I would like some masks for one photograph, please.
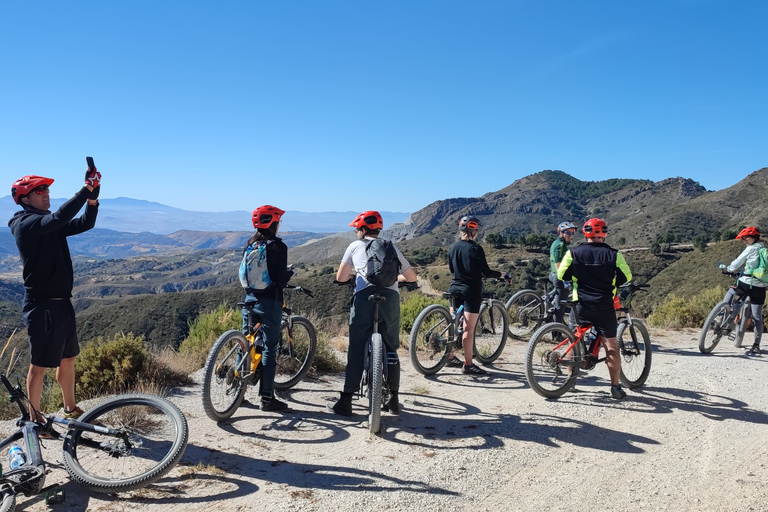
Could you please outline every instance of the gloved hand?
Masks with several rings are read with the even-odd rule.
[[[507,281],[511,280],[511,275],[509,273],[505,272],[503,274],[503,279],[507,280]]]
[[[97,200],[100,192],[100,186],[97,186],[93,188],[93,189],[88,195],[88,199],[91,200]]]
[[[85,185],[93,187],[95,189],[100,186],[101,174],[94,168],[87,168],[85,176]]]

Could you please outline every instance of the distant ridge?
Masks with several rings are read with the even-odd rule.
[[[113,199],[101,199],[99,217],[96,225],[100,228],[129,233],[144,233],[148,232],[167,235],[182,230],[215,232],[236,231],[252,231],[251,211],[203,212],[184,210],[149,201],[122,197]],[[299,231],[321,233],[331,233],[349,230],[348,224],[359,212],[347,211],[311,212],[287,211],[282,220],[281,231]],[[3,225],[7,225],[7,221],[19,208],[10,196],[0,197],[0,212],[5,220]],[[403,222],[410,216],[408,212],[381,212],[387,226],[394,223]],[[51,198],[52,209],[58,208],[66,199]]]

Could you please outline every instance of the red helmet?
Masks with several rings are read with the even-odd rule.
[[[760,233],[756,227],[747,227],[740,231],[740,232],[736,237],[736,239],[741,239],[746,236],[749,236],[754,238],[758,238],[760,237]]]
[[[594,218],[587,220],[583,227],[583,231],[586,238],[603,237],[607,234],[607,224],[601,219],[597,218]]]
[[[20,198],[28,194],[34,189],[43,185],[49,186],[55,181],[52,179],[34,175],[29,175],[21,178],[12,184],[11,194],[16,204],[20,204]]]
[[[253,211],[252,217],[254,228],[269,228],[274,222],[278,222],[285,211],[270,205],[263,205]]]
[[[383,229],[383,220],[378,211],[367,211],[358,215],[349,225],[350,227],[360,228],[364,226],[372,230]]]

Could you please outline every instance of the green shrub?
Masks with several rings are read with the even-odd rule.
[[[664,302],[657,306],[649,318],[649,322],[654,326],[672,328],[689,327],[694,328],[701,327],[713,306],[722,300],[726,291],[720,286],[703,291],[689,299],[678,297],[674,295],[668,296]]]
[[[444,299],[434,297],[414,292],[405,297],[401,305],[401,314],[400,325],[402,333],[409,333],[418,314],[425,308],[430,305],[438,303],[448,306],[448,301]]]
[[[330,337],[326,331],[318,331],[317,336],[318,336],[316,353],[313,362],[313,371],[324,373],[339,373],[344,371],[345,367],[345,363],[339,360],[334,349],[331,344]]]
[[[242,324],[241,312],[231,308],[222,302],[214,311],[201,314],[190,324],[188,337],[182,341],[179,347],[179,354],[188,359],[194,368],[201,368],[211,347],[221,334],[229,330],[241,328]]]
[[[127,335],[117,334],[110,340],[106,340],[100,337],[83,347],[75,363],[76,377],[80,395],[93,396],[108,393],[121,392],[135,386],[139,380],[142,371],[150,356],[143,337],[135,337],[131,334]]]

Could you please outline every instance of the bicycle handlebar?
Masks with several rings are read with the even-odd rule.
[[[312,293],[309,289],[299,286],[295,286],[287,285],[286,284],[285,289],[290,289],[297,293],[302,293],[310,297],[310,298],[314,298],[313,291]]]

